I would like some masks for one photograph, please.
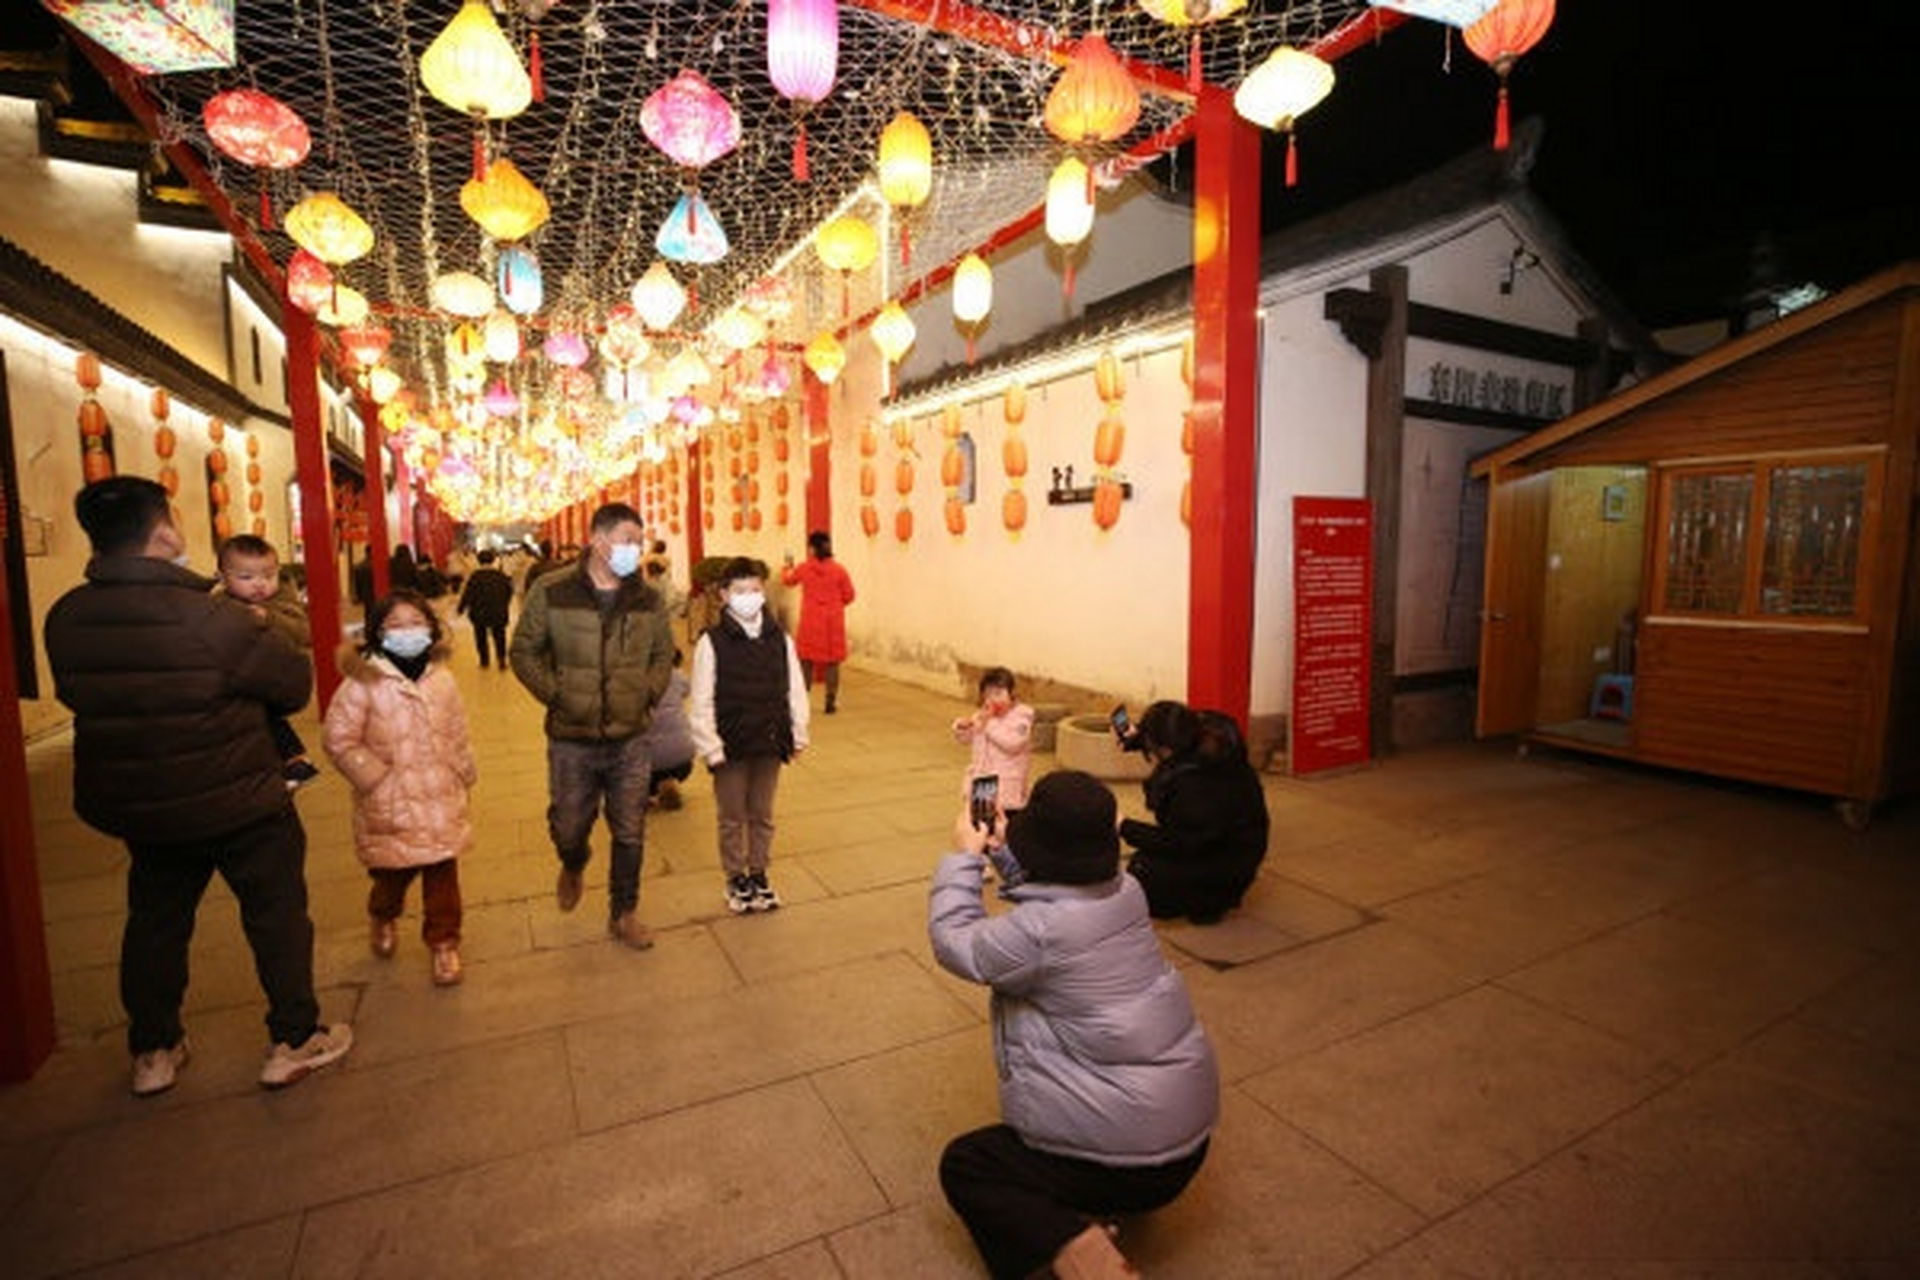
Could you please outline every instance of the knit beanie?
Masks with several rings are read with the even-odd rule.
[[[1116,826],[1117,806],[1112,791],[1090,774],[1071,770],[1050,772],[1031,789],[1026,806],[1009,817],[1007,844],[1031,881],[1067,884],[1095,884],[1111,879],[1118,874],[1119,843]]]

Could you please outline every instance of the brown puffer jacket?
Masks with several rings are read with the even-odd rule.
[[[75,713],[75,810],[84,821],[107,834],[144,843],[184,843],[222,834],[286,811],[292,805],[267,722],[302,708],[313,688],[311,662],[241,606],[210,594],[212,581],[167,561],[141,556],[95,557],[86,570],[87,582],[57,600],[46,618],[44,634],[58,700]]]
[[[477,779],[463,704],[453,676],[436,661],[415,681],[407,679],[385,656],[354,652],[342,661],[343,682],[329,706],[322,739],[326,753],[353,787],[356,854],[369,867],[398,868],[436,863],[466,852],[473,843],[467,792]]]

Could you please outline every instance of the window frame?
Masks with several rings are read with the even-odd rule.
[[[1868,625],[1874,596],[1874,571],[1878,556],[1886,451],[1883,446],[1837,450],[1804,451],[1709,459],[1673,460],[1649,464],[1656,496],[1647,540],[1649,563],[1648,620],[1802,628],[1859,628]],[[1763,612],[1761,604],[1767,549],[1771,541],[1768,522],[1774,478],[1777,472],[1808,467],[1835,467],[1854,465],[1866,467],[1851,614],[1816,614]],[[1667,604],[1675,483],[1697,476],[1739,477],[1751,481],[1740,606],[1732,612],[1676,609]]]

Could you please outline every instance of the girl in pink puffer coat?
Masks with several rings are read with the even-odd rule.
[[[431,951],[433,982],[444,987],[461,981],[459,949],[462,912],[456,860],[473,843],[467,794],[477,778],[462,701],[456,683],[443,664],[440,624],[427,600],[412,591],[397,590],[374,605],[367,617],[365,644],[343,662],[344,679],[329,708],[324,725],[324,750],[353,788],[356,852],[372,879],[368,902],[371,948],[380,959],[392,957],[407,886],[417,874],[422,879],[423,937]]]

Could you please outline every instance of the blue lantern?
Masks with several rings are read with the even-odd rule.
[[[667,260],[704,266],[717,262],[726,256],[730,248],[726,235],[712,211],[696,193],[682,196],[656,236],[656,248]]]
[[[500,251],[497,266],[498,294],[504,306],[515,314],[526,316],[534,314],[543,306],[544,289],[541,270],[532,252],[518,246],[507,246]]]

